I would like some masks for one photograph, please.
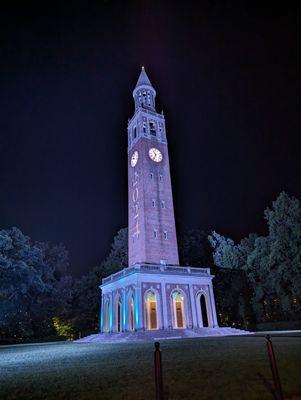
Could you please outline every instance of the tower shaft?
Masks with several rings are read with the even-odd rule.
[[[175,265],[179,264],[172,192],[168,151],[164,116],[155,111],[155,99],[156,93],[149,80],[143,68],[133,93],[135,101],[135,113],[128,125],[128,159],[129,233],[129,266],[138,263],[151,263],[156,264],[165,263]]]

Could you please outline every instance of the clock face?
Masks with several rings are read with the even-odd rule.
[[[157,162],[161,162],[163,158],[163,156],[161,152],[159,152],[161,151],[155,148],[151,148],[150,150],[149,148],[149,156],[153,161]]]
[[[132,153],[131,162],[131,166],[133,167],[137,164],[138,160],[138,152],[136,151],[134,151],[133,155]]]

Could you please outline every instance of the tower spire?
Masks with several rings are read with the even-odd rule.
[[[140,86],[148,86],[152,87],[152,85],[146,73],[145,68],[146,67],[142,66],[140,75],[137,82],[136,87],[136,88]]]
[[[155,111],[155,102],[156,92],[149,79],[146,73],[144,66],[142,66],[140,74],[134,90],[133,92],[133,96],[135,101],[135,109],[141,108],[150,109],[154,111]]]

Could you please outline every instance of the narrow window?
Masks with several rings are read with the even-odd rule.
[[[157,238],[158,236],[158,230],[156,229],[154,229],[154,238]]]
[[[156,202],[154,198],[152,201],[152,206],[155,207],[156,207]]]
[[[147,123],[143,122],[143,133],[146,133],[146,124]]]
[[[150,121],[149,124],[150,133],[152,136],[156,136],[156,128],[154,122]]]
[[[165,207],[165,201],[161,201],[161,208],[164,209]]]
[[[146,103],[146,93],[144,90],[143,95],[143,107],[145,107]]]
[[[163,179],[163,177],[160,173],[159,178],[159,180],[162,181]]]
[[[150,173],[150,178],[153,179],[153,173]]]
[[[135,140],[137,136],[137,132],[136,125],[133,130],[133,137]]]
[[[167,232],[168,231],[164,231],[164,238],[166,241],[168,237]]]

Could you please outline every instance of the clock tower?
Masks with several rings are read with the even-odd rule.
[[[133,92],[135,111],[128,124],[128,188],[129,242],[129,266],[140,263],[178,265],[179,263],[172,193],[168,152],[164,114],[157,113],[155,106],[156,93],[143,67],[142,68],[138,81]]]

